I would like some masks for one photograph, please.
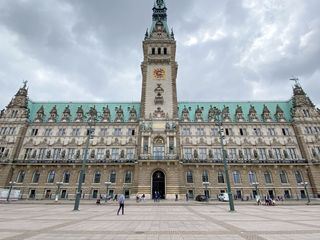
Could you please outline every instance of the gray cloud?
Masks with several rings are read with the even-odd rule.
[[[140,64],[142,60],[142,42],[146,28],[150,27],[153,1],[149,0],[132,1],[128,0],[111,1],[99,0],[88,1],[84,0],[73,1],[53,0],[9,0],[0,2],[0,109],[6,105],[22,83],[23,78],[29,80],[30,98],[34,100],[63,101],[140,101],[141,87]],[[290,76],[295,75],[301,79],[301,84],[316,105],[320,105],[319,86],[320,68],[319,62],[320,50],[320,17],[317,11],[320,7],[320,2],[316,0],[287,0],[277,1],[231,0],[227,1],[211,0],[191,0],[181,1],[167,0],[169,25],[174,28],[177,43],[178,79],[178,100],[198,101],[261,100],[289,99],[292,95]]]

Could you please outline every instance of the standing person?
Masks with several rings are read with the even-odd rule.
[[[122,194],[118,197],[119,207],[119,208],[117,212],[117,214],[118,216],[121,208],[122,210],[122,215],[124,215],[124,204],[125,198],[123,194]]]
[[[187,192],[186,194],[186,201],[190,200],[189,199],[189,196]]]

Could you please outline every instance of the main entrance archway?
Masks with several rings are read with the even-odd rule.
[[[160,194],[160,198],[163,199],[165,199],[165,176],[163,172],[159,170],[157,171],[155,171],[152,176],[152,197],[154,200],[155,194],[155,192],[158,192]]]

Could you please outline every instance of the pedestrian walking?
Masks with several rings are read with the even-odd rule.
[[[124,206],[125,198],[123,194],[121,194],[118,198],[119,208],[117,212],[117,214],[118,216],[121,208],[122,210],[122,215],[124,215]]]

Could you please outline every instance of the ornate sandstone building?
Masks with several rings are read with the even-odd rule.
[[[182,198],[187,193],[192,197],[205,192],[215,199],[218,193],[226,191],[225,174],[223,167],[222,154],[216,117],[221,116],[225,139],[225,146],[232,191],[236,199],[252,197],[259,191],[262,196],[293,198],[303,198],[307,196],[302,182],[308,182],[308,189],[312,196],[320,198],[320,113],[298,83],[294,85],[292,98],[287,101],[241,102],[177,102],[176,80],[178,67],[176,60],[176,43],[173,32],[168,29],[165,3],[161,0],[157,0],[153,8],[152,24],[143,41],[142,84],[141,102],[131,103],[91,103],[35,102],[29,99],[26,83],[21,87],[0,115],[0,187],[8,188],[10,181],[15,182],[14,188],[21,190],[21,198],[26,199],[44,199],[53,198],[57,192],[57,182],[63,183],[59,190],[60,197],[74,200],[82,162],[87,157],[86,170],[82,188],[82,196],[86,199],[96,198],[106,193],[106,181],[110,195],[122,192],[128,197],[144,193],[148,199],[156,190],[164,198],[171,199],[178,193]],[[84,157],[84,152],[88,129],[88,122],[94,124],[94,134],[90,140],[88,155]]]

